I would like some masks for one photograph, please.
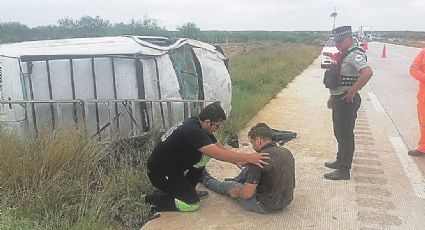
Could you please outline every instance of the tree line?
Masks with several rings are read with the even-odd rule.
[[[165,27],[160,25],[156,19],[146,17],[142,20],[137,20],[133,19],[126,23],[121,22],[117,23],[112,23],[108,20],[104,19],[99,16],[83,16],[79,19],[65,18],[59,19],[55,25],[39,26],[31,28],[19,22],[4,22],[0,20],[0,43],[6,43],[27,41],[70,38],[111,36],[128,35],[163,36],[170,37],[183,37],[196,39],[210,43],[218,43],[241,42],[269,40],[274,41],[305,43],[311,43],[323,35],[321,32],[295,32],[273,31],[203,31],[193,22],[188,22],[177,27],[175,31],[168,31]]]

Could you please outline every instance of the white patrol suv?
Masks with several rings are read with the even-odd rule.
[[[327,42],[323,45],[323,47],[321,55],[321,68],[328,69],[333,61],[336,61],[337,54],[339,53],[338,49],[336,47],[335,42],[333,37],[330,37]]]

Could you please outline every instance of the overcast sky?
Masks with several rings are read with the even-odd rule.
[[[169,30],[175,30],[177,26],[187,22],[193,22],[203,30],[281,30],[285,31],[300,30],[331,30],[333,22],[330,16],[335,6],[338,14],[336,21],[336,25],[352,25],[355,29],[362,25],[367,26],[372,26],[373,30],[402,30],[425,31],[425,0],[262,0],[144,0],[0,0],[0,21],[17,21],[32,27],[41,25],[56,24],[58,19],[66,17],[77,19],[84,15],[99,16],[112,22],[128,22],[132,19],[142,19],[146,16],[157,19],[160,25],[165,27]]]

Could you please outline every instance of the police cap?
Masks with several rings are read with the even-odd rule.
[[[340,26],[342,27],[338,27],[333,30],[332,29],[332,34],[334,37],[335,41],[340,41],[342,40],[349,35],[351,36],[352,34],[352,30],[351,26]]]

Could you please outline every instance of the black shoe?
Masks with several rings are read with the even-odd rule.
[[[408,153],[408,155],[416,157],[420,157],[425,156],[425,153],[418,150],[409,150]]]
[[[200,182],[204,184],[205,184],[206,181],[212,179],[214,179],[209,173],[205,167],[203,170],[200,178],[199,181]]]
[[[338,162],[336,161],[332,162],[327,162],[323,165],[325,165],[325,167],[333,169],[338,169],[339,167]]]
[[[198,194],[199,199],[204,199],[208,197],[209,196],[209,192],[207,191],[202,191],[196,190],[197,196]]]
[[[235,181],[235,178],[225,178],[224,181]]]
[[[350,172],[346,170],[337,170],[335,171],[330,173],[324,174],[324,178],[330,180],[349,180],[350,178]]]

